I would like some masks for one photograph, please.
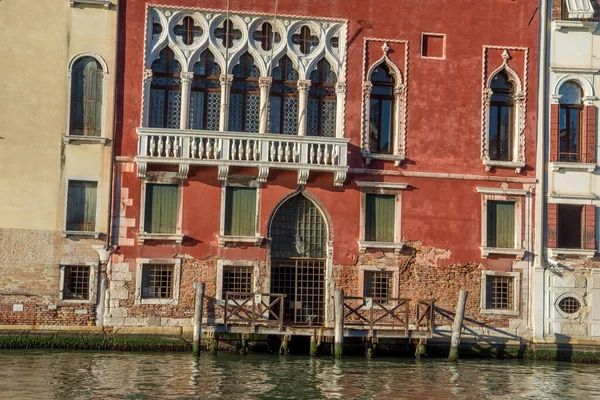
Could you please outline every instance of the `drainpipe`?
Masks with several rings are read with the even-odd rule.
[[[535,227],[535,240],[534,249],[535,259],[533,271],[533,295],[532,304],[533,332],[534,340],[540,340],[544,338],[545,290],[545,244],[545,218],[546,166],[545,162],[547,125],[547,87],[548,83],[547,64],[548,58],[547,49],[549,9],[548,4],[549,0],[540,0],[540,8],[538,86],[536,167]]]

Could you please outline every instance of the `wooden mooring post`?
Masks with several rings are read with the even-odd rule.
[[[196,356],[200,356],[200,347],[202,332],[203,305],[203,300],[205,288],[205,284],[202,282],[194,284],[196,291],[194,317],[193,345],[193,351]]]
[[[344,326],[344,294],[343,290],[335,290],[334,295],[334,310],[335,314],[334,337],[334,358],[338,359],[342,358],[343,352]]]
[[[460,342],[460,338],[461,334],[466,302],[468,297],[468,291],[464,290],[460,290],[452,331],[451,344],[449,355],[449,360],[454,361],[458,360],[458,349]]]

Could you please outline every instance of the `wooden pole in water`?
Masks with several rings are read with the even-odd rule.
[[[193,343],[193,350],[195,355],[198,356],[200,355],[200,344],[202,332],[203,305],[203,301],[205,285],[202,281],[202,283],[195,283],[196,293],[195,301],[194,320]]]
[[[451,342],[451,346],[449,356],[449,360],[454,361],[458,360],[458,347],[460,343],[460,338],[461,334],[464,315],[465,307],[468,295],[468,291],[464,290],[460,290],[455,317],[453,324]]]
[[[344,320],[344,294],[343,290],[335,290],[334,295],[334,310],[335,314],[334,337],[334,358],[342,358],[343,350],[342,352],[343,344],[343,334],[344,328],[343,324]]]

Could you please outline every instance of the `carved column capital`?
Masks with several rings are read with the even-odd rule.
[[[270,77],[260,77],[259,80],[259,88],[262,89],[270,89],[270,87],[272,83],[272,78]]]
[[[335,85],[335,90],[336,94],[338,94],[342,95],[346,93],[347,86],[346,82],[337,82]]]
[[[153,73],[152,69],[144,69],[143,76],[143,82],[146,83],[150,83],[152,79],[153,75]]]
[[[233,75],[227,74],[229,75],[220,75],[219,79],[221,86],[226,86],[230,87],[232,85],[233,79]]]
[[[191,84],[191,83],[193,80],[194,75],[193,72],[183,72],[181,73],[180,74],[180,79],[182,84]]]
[[[297,87],[299,91],[308,91],[310,87],[312,82],[309,80],[298,80],[297,83]]]
[[[363,84],[363,94],[369,97],[372,90],[372,83],[369,81],[364,81]]]
[[[483,97],[485,102],[488,103],[492,100],[491,99],[493,92],[490,88],[487,88],[483,90]]]
[[[399,84],[394,87],[394,91],[393,92],[395,96],[397,96],[402,95],[406,93],[407,87],[405,84]]]

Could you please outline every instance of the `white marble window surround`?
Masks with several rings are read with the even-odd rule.
[[[223,287],[223,273],[225,268],[229,266],[238,266],[252,268],[252,289],[255,293],[259,291],[260,283],[260,262],[256,261],[223,259],[217,261],[217,285],[216,298],[220,300],[224,300]]]
[[[481,288],[481,314],[504,315],[508,315],[515,316],[519,315],[520,305],[520,272],[508,272],[484,270],[482,271]],[[498,309],[492,308],[492,304],[488,304],[487,280],[496,276],[505,277],[510,277],[512,280],[512,297],[513,301],[512,308],[508,309]]]
[[[98,266],[98,262],[87,262],[83,263],[77,262],[72,262],[68,260],[61,260],[59,264],[60,268],[59,293],[59,297],[60,303],[67,304],[96,304],[96,274]],[[89,268],[89,294],[87,300],[69,299],[64,299],[65,267],[67,266],[85,266]]]
[[[566,4],[569,19],[589,19],[594,17],[594,9],[592,5],[591,0],[565,0],[563,4]]]
[[[530,191],[523,189],[511,189],[499,188],[477,187],[477,192],[482,195],[481,228],[481,249],[482,258],[487,258],[491,255],[514,257],[518,260],[522,259],[525,253],[523,245],[522,228],[523,208],[525,197],[531,195]],[[510,201],[514,202],[514,246],[511,248],[499,248],[488,245],[487,231],[488,211],[488,201]]]
[[[135,305],[144,305],[148,304],[153,305],[178,305],[181,279],[181,275],[182,259],[160,259],[138,258],[136,261],[136,280],[135,301]],[[171,284],[172,286],[172,298],[142,298],[143,268],[152,265],[173,265],[173,271]]]
[[[483,71],[482,106],[482,150],[481,157],[486,170],[489,171],[493,168],[512,168],[519,174],[526,165],[525,152],[525,145],[526,141],[525,134],[527,91],[527,72],[521,77],[509,64],[512,51],[523,51],[525,55],[525,71],[527,71],[528,48],[512,47],[490,46],[485,45],[483,49]],[[510,149],[511,153],[511,160],[493,160],[490,156],[489,136],[491,99],[493,93],[491,86],[494,76],[503,71],[513,85],[513,90],[510,100],[513,106],[512,136]],[[488,59],[488,49],[502,50],[502,62]],[[489,66],[501,64],[488,75],[486,73]]]
[[[228,131],[229,100],[233,77],[232,71],[246,51],[253,57],[254,63],[260,72],[259,84],[260,90],[260,110],[268,109],[270,88],[272,80],[270,73],[284,55],[289,56],[298,74],[298,136],[306,135],[308,91],[310,87],[310,75],[321,59],[326,58],[337,77],[336,90],[336,137],[344,138],[344,111],[346,87],[345,80],[345,63],[347,20],[322,18],[279,16],[231,12],[229,16],[230,26],[231,47],[225,48],[224,33],[220,31],[227,17],[226,11],[155,6],[148,5],[147,10],[147,25],[142,116],[142,127],[148,126],[150,85],[152,78],[152,63],[167,45],[174,53],[175,59],[181,64],[181,129],[189,129],[189,109],[190,87],[193,77],[193,67],[205,50],[210,50],[221,70],[221,102],[219,131]],[[177,35],[185,17],[191,17],[198,32],[191,43],[185,44],[181,35]],[[298,44],[297,34],[306,26],[319,43],[306,48]],[[269,125],[267,112],[260,112],[259,133],[267,133]],[[274,34],[268,39],[261,38],[258,33],[265,22],[271,24]],[[263,43],[267,39],[271,45],[271,50],[264,50]]]

